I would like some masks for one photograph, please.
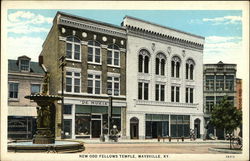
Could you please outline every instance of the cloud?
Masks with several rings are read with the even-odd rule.
[[[21,37],[17,37],[17,38],[12,37],[8,37],[7,44],[7,55],[8,59],[17,59],[17,57],[22,55],[26,55],[31,58],[32,61],[38,61],[38,57],[41,51],[44,40],[39,37],[30,37],[25,36]]]
[[[48,32],[49,30],[49,28],[44,27],[44,25],[51,24],[52,24],[53,18],[49,17],[46,17],[39,14],[35,14],[31,12],[22,11],[18,11],[8,15],[8,32],[13,33],[23,34],[27,33],[38,32]]]
[[[244,76],[244,67],[242,62],[244,61],[244,56],[242,46],[242,38],[240,37],[232,37],[212,36],[208,36],[210,37],[206,37],[204,48],[204,63],[219,63],[217,62],[222,61],[225,63],[230,63],[237,64],[238,72],[237,70],[237,74],[240,78],[243,74]]]
[[[205,22],[212,22],[215,24],[213,25],[226,24],[237,24],[242,22],[242,17],[240,16],[225,16],[223,17],[207,18],[203,18],[202,21]]]

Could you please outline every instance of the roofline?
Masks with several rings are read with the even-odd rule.
[[[60,14],[66,16],[71,16],[77,18],[81,20],[89,21],[95,23],[97,23],[101,25],[105,25],[111,27],[117,28],[118,29],[125,30],[125,28],[121,26],[116,25],[105,22],[100,21],[92,19],[91,19],[84,17],[78,16],[73,14],[65,13],[67,12],[58,11],[56,15],[57,16]]]
[[[165,28],[166,29],[168,29],[179,32],[192,36],[199,38],[201,38],[205,40],[205,37],[197,35],[183,31],[169,27],[165,26],[155,23],[151,22],[141,19],[126,15],[123,19],[124,21],[125,18],[129,18],[139,21],[148,23],[154,25]]]
[[[207,65],[233,65],[237,66],[237,64],[233,64],[227,63],[229,64],[225,63],[221,64],[215,63],[217,64],[203,64],[204,66]]]

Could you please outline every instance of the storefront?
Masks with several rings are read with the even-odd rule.
[[[85,105],[81,104],[65,104],[64,111],[64,133],[66,138],[75,138],[77,139],[82,138],[100,138],[101,135],[107,135],[108,133],[108,112],[109,106],[108,102],[104,101],[88,101],[90,102],[85,102],[84,101]],[[116,125],[118,130],[122,133],[122,110],[126,110],[124,106],[116,106],[114,102],[114,104],[112,110],[112,114],[110,122],[110,126],[112,129],[113,125]]]
[[[177,115],[157,114],[146,114],[146,138],[153,138],[170,136],[175,137],[187,137],[189,136],[190,124],[190,116],[188,115]]]

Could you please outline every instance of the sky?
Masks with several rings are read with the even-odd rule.
[[[52,25],[52,21],[57,11],[63,11],[71,14],[120,26],[121,23],[126,15],[131,16],[165,26],[205,37],[204,53],[203,60],[204,63],[217,63],[222,60],[225,63],[235,63],[238,67],[237,77],[241,78],[244,74],[244,68],[241,62],[244,59],[242,46],[242,10],[63,10],[31,9],[27,10],[21,9],[8,9],[7,32],[7,55],[8,59],[17,59],[18,56],[25,55],[29,56],[32,61],[38,61],[38,57],[41,51],[43,43]]]

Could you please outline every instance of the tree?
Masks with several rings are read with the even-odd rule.
[[[217,104],[215,105],[211,114],[211,122],[215,127],[225,129],[226,133],[229,133],[230,135],[231,136],[233,132],[236,128],[241,126],[242,124],[242,114],[241,110],[236,109],[231,101],[229,101],[227,96],[224,96],[222,100]],[[230,138],[230,149],[231,147],[231,137]]]

